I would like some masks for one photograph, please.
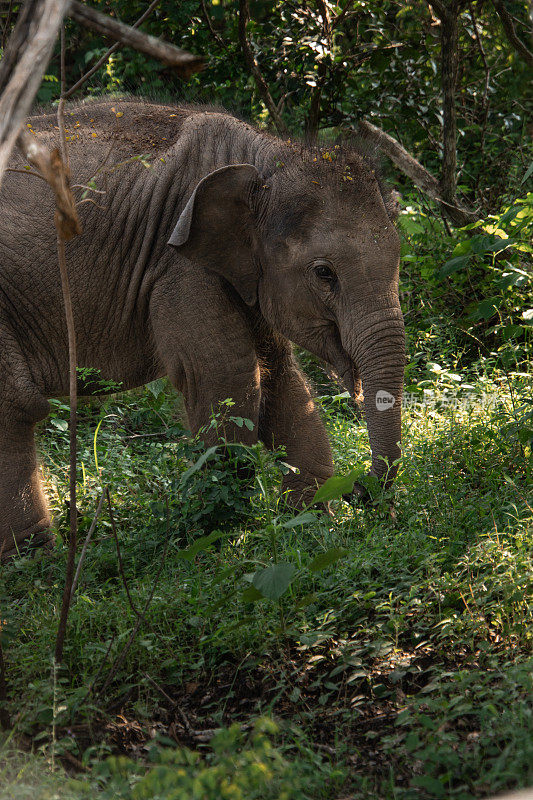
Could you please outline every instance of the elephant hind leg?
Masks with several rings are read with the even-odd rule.
[[[50,529],[51,522],[45,497],[41,485],[33,433],[33,425],[17,426],[17,430],[9,433],[5,430],[0,431],[0,562],[4,562],[17,555],[25,553],[31,548],[53,542],[53,538]]]

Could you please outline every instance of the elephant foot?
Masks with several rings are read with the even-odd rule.
[[[359,503],[367,510],[373,509],[378,510],[380,503],[375,500],[369,490],[361,484],[355,483],[351,494],[344,495],[343,499],[353,505],[357,505]],[[397,517],[393,500],[385,504],[386,507],[385,514],[391,522],[397,522]]]
[[[35,555],[40,551],[48,552],[53,549],[55,542],[55,537],[50,528],[50,523],[48,519],[42,519],[28,530],[14,535],[9,533],[0,544],[0,564],[4,564],[16,558]]]
[[[285,504],[288,508],[299,511],[310,506],[322,480],[312,480],[311,478],[307,481],[284,481],[282,484],[282,497]],[[312,507],[328,512],[329,507],[328,503],[320,503]]]

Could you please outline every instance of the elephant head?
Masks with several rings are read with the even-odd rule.
[[[367,422],[372,453],[372,473],[389,484],[396,474],[401,434],[401,399],[405,358],[405,334],[398,293],[400,245],[386,198],[372,170],[357,155],[325,162],[317,153],[290,159],[286,154],[266,176],[249,163],[218,168],[199,183],[180,216],[169,242],[189,259],[227,278],[246,304],[258,307],[266,320],[289,339],[331,364],[352,394],[362,378]]]

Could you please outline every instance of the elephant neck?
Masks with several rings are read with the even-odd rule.
[[[285,144],[226,114],[215,112],[202,112],[190,116],[182,127],[179,139],[166,151],[161,152],[152,160],[136,159],[115,166],[105,173],[105,189],[109,203],[103,216],[92,204],[84,206],[84,217],[99,215],[95,222],[103,234],[107,225],[109,229],[107,239],[111,255],[115,254],[116,230],[121,231],[123,261],[121,265],[132,301],[150,276],[156,275],[174,256],[167,242],[182,211],[195,188],[204,177],[215,170],[231,164],[253,164],[264,177],[270,176],[280,162]],[[107,253],[101,252],[101,244],[94,243],[95,257],[109,257]]]

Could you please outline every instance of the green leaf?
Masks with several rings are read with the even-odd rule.
[[[184,486],[191,476],[200,470],[207,461],[217,450],[219,448],[217,446],[213,446],[203,453],[194,464],[187,470],[181,475],[180,485]]]
[[[288,562],[279,562],[263,569],[257,571],[254,575],[252,583],[257,590],[264,597],[271,600],[278,600],[288,588],[292,581],[295,571],[295,566]]]
[[[294,528],[298,526],[316,522],[317,518],[315,514],[311,512],[303,512],[297,516],[281,524],[280,528],[281,527],[289,529]]]
[[[245,589],[242,593],[241,597],[243,602],[253,603],[261,599],[264,599],[264,595],[259,591],[252,585]]]
[[[470,259],[470,255],[462,255],[449,260],[441,267],[440,274],[443,277],[447,276],[460,270],[464,268],[468,264]]]
[[[348,554],[348,550],[344,548],[330,548],[330,549],[322,553],[315,557],[309,566],[310,572],[319,572],[336,562]]]
[[[426,790],[431,795],[437,798],[445,797],[446,789],[440,781],[430,776],[425,776],[417,776],[411,780],[411,785],[420,787]]]
[[[532,161],[529,166],[520,184],[520,185],[524,184],[533,173],[533,161]]]
[[[198,538],[189,548],[177,552],[176,557],[183,560],[191,560],[200,552],[207,549],[212,543],[227,535],[223,532],[217,530],[206,536]]]
[[[472,252],[472,246],[471,239],[467,239],[458,243],[454,249],[452,253],[453,257],[463,256],[468,253]]]
[[[469,316],[473,319],[481,319],[486,320],[492,318],[503,301],[501,297],[490,297],[480,302],[475,309]]]
[[[331,477],[318,489],[313,498],[310,505],[327,502],[333,499],[342,498],[344,494],[349,494],[353,489],[354,484],[360,476],[360,470],[352,470],[345,476],[335,475]]]

